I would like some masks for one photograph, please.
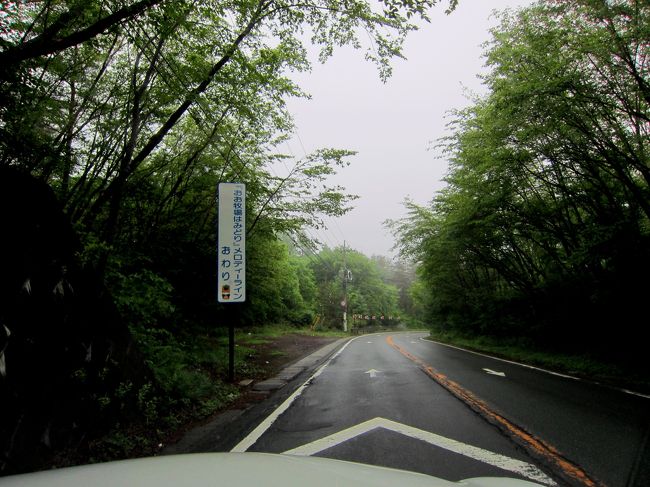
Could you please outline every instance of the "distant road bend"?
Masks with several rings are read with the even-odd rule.
[[[327,457],[421,472],[454,481],[479,476],[515,477],[547,485],[588,485],[633,486],[650,485],[650,471],[648,449],[650,399],[424,340],[426,333],[407,332],[366,335],[350,340],[277,408],[234,446],[231,451],[256,451]]]

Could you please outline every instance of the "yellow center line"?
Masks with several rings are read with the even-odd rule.
[[[429,376],[453,395],[477,412],[489,422],[498,427],[511,438],[524,447],[533,457],[541,459],[551,466],[555,472],[573,482],[577,482],[585,486],[595,486],[599,485],[587,475],[584,470],[562,456],[556,448],[522,429],[491,409],[486,403],[458,384],[451,380],[418,357],[409,352],[395,343],[392,336],[387,336],[386,341],[390,346],[415,363]]]

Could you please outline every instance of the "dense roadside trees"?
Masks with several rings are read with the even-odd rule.
[[[77,445],[110,428],[114,441],[109,453],[134,443],[118,426],[139,416],[151,428],[174,423],[178,410],[207,411],[218,406],[232,390],[222,385],[217,344],[220,329],[235,318],[215,302],[216,185],[222,181],[241,181],[247,185],[249,299],[237,318],[239,325],[261,325],[273,322],[312,324],[318,312],[319,291],[309,262],[292,254],[284,242],[308,248],[307,229],[348,211],[354,198],[326,178],[348,162],[351,151],[323,149],[296,161],[281,155],[281,145],[292,132],[292,120],[285,108],[286,97],[305,96],[290,78],[290,72],[310,69],[303,44],[308,38],[320,48],[323,61],[340,45],[354,45],[376,64],[382,79],[390,74],[390,59],[400,55],[401,41],[413,28],[406,18],[423,16],[436,0],[374,3],[365,1],[205,0],[57,1],[4,2],[0,8],[0,170],[4,180],[0,217],[3,227],[2,256],[13,272],[3,272],[0,312],[0,396],[6,412],[0,427],[0,473],[34,466],[59,448]],[[41,216],[52,214],[62,231],[43,224]],[[129,329],[143,356],[134,351]],[[37,373],[40,365],[48,368],[48,374]],[[47,212],[37,209],[46,200]]]
[[[452,134],[443,144],[451,164],[446,187],[427,208],[407,203],[409,217],[393,224],[402,252],[418,260],[421,284],[417,290],[428,310],[428,318],[436,329],[501,337],[523,337],[543,346],[577,352],[586,351],[621,360],[638,360],[643,329],[643,303],[650,289],[644,276],[649,272],[650,148],[650,51],[650,6],[640,1],[544,1],[520,12],[504,14],[487,51],[489,94],[467,109],[456,114]]]
[[[399,289],[389,282],[390,278],[377,263],[377,259],[368,257],[357,251],[342,247],[332,249],[326,248],[317,254],[315,259],[311,259],[311,267],[318,290],[319,316],[320,322],[325,326],[341,328],[343,309],[341,303],[346,296],[350,326],[353,327],[353,315],[376,316],[399,316]],[[364,326],[378,324],[364,319],[359,319],[357,325]]]
[[[252,240],[251,275],[258,261],[254,253],[283,234],[305,245],[304,226],[322,225],[321,216],[338,216],[349,210],[353,197],[339,187],[327,187],[326,179],[353,153],[336,150],[321,150],[298,161],[285,161],[278,148],[291,131],[292,121],[283,104],[287,96],[304,96],[286,73],[309,68],[302,43],[308,33],[321,49],[321,59],[327,59],[338,45],[350,44],[363,49],[385,78],[390,72],[389,60],[399,54],[401,42],[411,28],[405,17],[423,15],[436,1],[387,3],[379,8],[363,1],[345,3],[253,1],[213,2],[147,1],[126,3],[64,2],[6,3],[3,7],[1,40],[3,67],[0,83],[0,165],[19,167],[51,185],[76,228],[84,237],[85,261],[96,268],[100,281],[114,273],[138,273],[144,268],[170,283],[184,299],[211,292],[209,286],[215,218],[214,189],[219,181],[236,180],[248,183],[249,236]],[[277,176],[277,167],[292,165],[286,176]]]

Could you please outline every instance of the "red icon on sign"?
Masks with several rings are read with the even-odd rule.
[[[229,300],[230,298],[230,286],[227,284],[223,284],[221,292],[223,301],[224,300]]]

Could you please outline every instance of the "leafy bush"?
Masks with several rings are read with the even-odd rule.
[[[191,402],[197,402],[215,392],[217,385],[214,381],[195,361],[195,357],[184,343],[180,342],[173,334],[163,329],[139,327],[132,327],[133,334],[141,348],[147,364],[152,371],[156,380],[162,389],[173,398],[185,399]]]
[[[168,320],[173,315],[175,308],[171,301],[171,296],[173,288],[169,282],[160,276],[146,269],[143,269],[136,273],[125,275],[118,272],[114,273],[112,277],[113,285],[111,286],[115,302],[122,315],[128,322],[145,326],[157,325],[161,320]]]

